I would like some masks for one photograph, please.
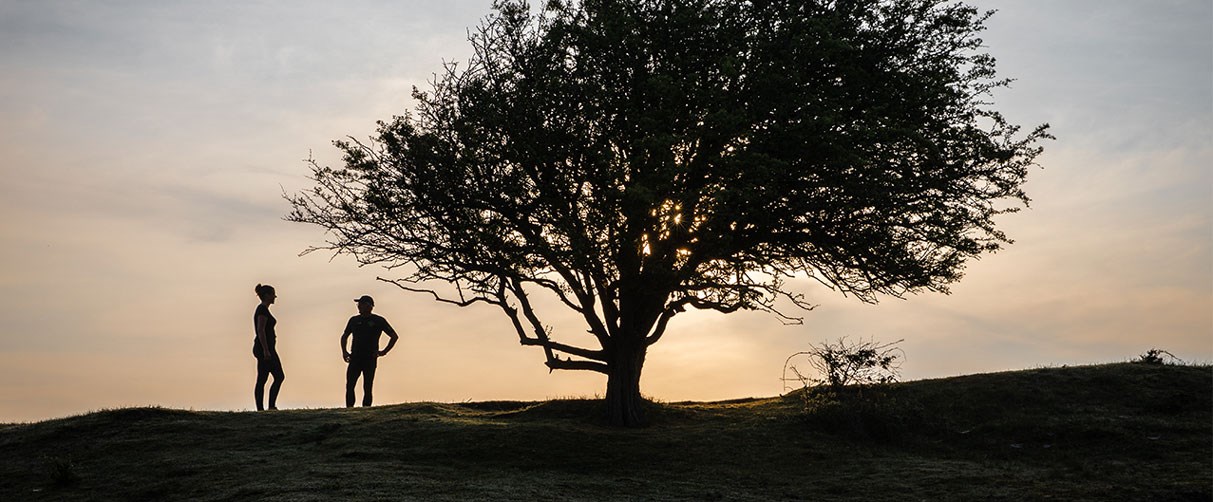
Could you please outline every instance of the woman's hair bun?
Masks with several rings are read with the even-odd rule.
[[[274,288],[268,285],[257,284],[255,288],[256,294],[260,297],[273,292]]]

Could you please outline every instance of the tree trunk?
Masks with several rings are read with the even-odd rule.
[[[640,379],[647,348],[643,339],[617,344],[611,351],[611,359],[608,364],[609,372],[605,400],[608,422],[613,426],[636,427],[646,425],[643,401],[640,391]]]

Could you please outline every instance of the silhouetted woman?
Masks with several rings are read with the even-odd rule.
[[[276,349],[276,335],[275,330],[276,320],[270,312],[268,307],[275,302],[276,294],[273,286],[257,284],[255,290],[261,302],[256,308],[254,316],[255,337],[253,349],[253,354],[257,360],[257,378],[255,386],[255,395],[257,410],[263,410],[263,401],[264,387],[270,374],[275,378],[270,388],[268,405],[271,410],[276,410],[276,401],[284,376],[281,362]]]

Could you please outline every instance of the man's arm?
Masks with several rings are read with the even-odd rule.
[[[385,334],[387,334],[389,338],[389,342],[385,348],[379,352],[380,357],[386,355],[394,346],[398,340],[398,336],[396,332],[385,319],[383,321]]]
[[[351,327],[351,323],[347,322],[347,325],[341,337],[341,341],[340,341],[343,358],[344,362],[349,362],[351,357],[349,352],[347,348],[349,338],[352,333]]]

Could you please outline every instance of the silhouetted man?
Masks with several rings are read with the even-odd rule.
[[[355,402],[355,386],[359,377],[363,378],[364,399],[363,406],[372,406],[372,388],[378,357],[386,355],[394,346],[398,338],[397,334],[385,318],[371,313],[375,303],[372,297],[365,295],[355,300],[360,314],[350,318],[341,338],[341,345],[344,360],[349,363],[346,375],[346,407],[353,407]],[[384,332],[389,336],[389,342],[383,350],[379,350],[379,338]],[[351,335],[353,335],[352,345],[346,344]]]

